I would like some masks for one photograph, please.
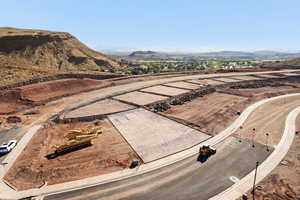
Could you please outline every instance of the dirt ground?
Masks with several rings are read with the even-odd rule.
[[[63,118],[75,118],[89,116],[102,115],[111,113],[118,112],[135,108],[135,107],[115,100],[109,99],[105,99],[89,105],[82,107],[72,111],[68,112],[65,114],[64,114]]]
[[[89,177],[109,173],[126,168],[116,160],[120,161],[128,166],[133,158],[140,160],[136,154],[107,119],[101,121],[99,121],[102,127],[103,133],[93,140],[93,145],[89,147],[60,156],[52,160],[48,160],[44,157],[54,151],[53,145],[61,144],[65,141],[64,137],[69,129],[70,130],[94,126],[94,122],[84,123],[63,124],[54,126],[53,124],[47,124],[45,128],[36,133],[12,167],[5,176],[4,179],[20,190],[39,187],[46,182],[50,185]]]
[[[225,83],[223,82],[211,79],[202,79],[200,80],[191,80],[195,83],[205,84],[214,85],[220,85]]]
[[[226,83],[235,82],[239,82],[240,80],[228,78],[214,78],[214,80],[221,81]]]
[[[12,114],[24,109],[34,106],[37,104],[42,104],[51,100],[70,95],[77,94],[83,92],[110,86],[142,81],[151,80],[162,78],[178,76],[181,75],[171,74],[165,74],[167,75],[145,76],[138,77],[116,78],[103,80],[87,79],[89,78],[81,79],[76,79],[74,78],[57,80],[38,83],[6,90],[0,91],[0,115]]]
[[[284,94],[298,92],[300,91],[299,88],[297,88],[290,86],[282,86],[278,87],[270,87],[252,88],[235,89],[231,89],[229,88],[224,92],[234,94],[247,97],[254,97],[263,96],[261,95],[268,97],[277,96],[281,94]]]
[[[210,134],[215,135],[232,123],[233,120],[238,117],[237,112],[240,111],[250,103],[246,98],[234,95],[225,94],[216,92],[205,96],[197,98],[190,102],[183,104],[184,105],[173,106],[163,114],[172,118],[184,120],[199,126],[200,130],[206,133]]]
[[[182,81],[180,82],[174,82],[166,84],[163,85],[165,85],[177,87],[185,89],[194,89],[192,90],[196,89],[199,89],[201,86],[197,84],[190,83]]]
[[[146,93],[135,91],[133,92],[132,92],[124,94],[117,96],[114,97],[114,99],[116,99],[139,105],[144,105],[152,103],[163,100],[167,99],[169,97],[162,96]]]
[[[300,146],[300,116],[298,116],[296,123],[296,129],[299,133],[295,135],[294,141],[291,147],[286,155],[280,165],[279,165],[273,170],[271,174],[270,174],[259,183],[257,185],[261,186],[263,190],[256,190],[255,200],[300,200],[300,151],[299,153]],[[247,196],[252,198],[252,195],[250,191],[248,191]]]
[[[234,76],[231,78],[242,80],[260,80],[261,78],[256,77],[252,76]]]
[[[169,87],[160,85],[159,86],[155,86],[143,89],[140,91],[155,93],[155,94],[159,94],[171,96],[174,96],[189,92],[189,90],[182,89]]]
[[[291,97],[283,99],[279,99],[271,102],[259,107],[254,113],[250,115],[244,124],[241,129],[234,134],[235,135],[242,138],[246,138],[262,144],[266,144],[273,146],[277,144],[280,140],[282,136],[285,124],[285,119],[289,112],[300,105],[300,100],[299,96],[294,96],[296,97]],[[267,133],[270,134],[267,139]],[[255,131],[252,129],[255,128]]]
[[[45,101],[53,98],[76,93],[79,91],[86,91],[97,88],[101,86],[103,87],[109,85],[109,82],[104,80],[84,79],[77,79],[73,78],[75,79],[70,79],[58,80],[36,84],[21,87],[22,91],[21,94],[23,98],[36,102]]]

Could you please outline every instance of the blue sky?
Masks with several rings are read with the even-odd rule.
[[[53,30],[69,32],[92,48],[101,49],[129,50],[142,49],[176,51],[202,51],[225,50],[259,50],[264,49],[287,50],[300,50],[300,0],[150,0],[88,0],[1,0],[0,26]]]

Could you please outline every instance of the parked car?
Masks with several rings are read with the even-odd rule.
[[[17,142],[16,140],[10,140],[10,141],[3,143],[0,147],[0,154],[4,154],[8,153],[16,146]]]

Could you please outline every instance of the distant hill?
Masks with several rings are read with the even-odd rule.
[[[6,28],[0,28],[0,60],[0,65],[5,63],[1,63],[3,61],[21,66],[36,66],[42,69],[47,69],[67,71],[101,71],[113,68],[120,68],[119,64],[115,61],[100,53],[89,48],[72,35],[65,32],[58,32],[26,29]]]
[[[122,56],[126,57],[127,54],[129,58],[142,59],[166,59],[175,56],[188,57],[192,56],[212,58],[295,58],[300,57],[300,53],[293,53],[274,51],[267,51],[269,50],[259,51],[250,52],[242,51],[220,51],[212,52],[194,53],[190,53],[170,52],[166,52],[144,51],[135,51],[131,53],[110,50],[108,54],[115,56]]]
[[[162,53],[160,53],[152,51],[135,51],[128,55],[129,58],[146,59],[166,59],[169,57],[166,54]]]
[[[254,58],[256,57],[261,58],[278,57],[282,58],[289,57],[293,58],[300,57],[300,53],[288,53],[284,52],[268,51],[256,51],[252,52],[234,51],[220,51],[218,52],[212,52],[202,53],[192,54],[194,55],[202,57],[222,57],[226,58],[235,57],[241,57],[239,58],[245,57]]]
[[[282,62],[272,63],[268,63],[263,66],[263,67],[274,68],[300,68],[300,58],[295,58],[297,59],[294,59]]]

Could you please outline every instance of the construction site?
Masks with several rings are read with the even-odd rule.
[[[85,80],[85,84],[91,83],[92,91],[82,93],[82,79],[65,79],[38,83],[2,91],[1,98],[7,101],[1,101],[2,112],[1,117],[5,119],[11,116],[21,119],[18,123],[3,119],[0,126],[8,131],[15,126],[25,128],[38,121],[43,126],[32,137],[3,178],[4,182],[17,191],[24,191],[35,188],[41,188],[53,185],[70,182],[113,173],[154,163],[204,143],[217,136],[239,118],[246,108],[258,101],[278,96],[300,92],[300,85],[299,72],[287,73],[272,72],[267,74],[244,75],[226,74],[225,78],[217,75],[205,78],[196,78],[204,75],[169,76],[132,78],[127,80],[112,79],[102,80]],[[259,107],[233,135],[234,140],[241,141],[261,147],[256,154],[268,150],[264,157],[259,158],[262,162],[279,142],[282,136],[284,127],[284,117],[293,109],[300,105],[300,101],[298,96],[275,100],[268,104]],[[286,195],[284,191],[289,188],[295,195],[299,194],[299,177],[287,175],[283,166],[279,165],[272,174],[264,179],[260,185],[267,187],[278,182],[276,193]],[[298,154],[293,146],[286,159],[288,164],[283,165],[293,171],[293,166],[299,164]],[[12,132],[11,137],[19,139],[24,135]],[[285,183],[286,179],[291,180],[291,184],[287,187]],[[264,199],[265,193],[258,191],[259,196]],[[224,183],[223,187],[228,187],[233,184]],[[296,135],[295,145],[299,139]],[[207,163],[214,162],[209,159]]]
[[[258,65],[256,58],[248,61],[249,54],[237,60],[231,57],[227,59],[199,59],[194,56],[177,56],[170,58],[165,54],[161,60],[154,60],[159,53],[138,51],[127,56],[128,60],[121,56],[107,56],[88,47],[69,33],[4,27],[0,29],[0,107],[0,199],[42,199],[49,200],[124,199],[137,200],[144,199],[183,200],[191,199],[216,200],[246,200],[251,198],[259,200],[300,200],[300,116],[300,68],[297,59],[287,62],[277,62],[273,65]],[[145,60],[138,60],[139,56],[144,56]],[[233,52],[223,52],[219,54],[229,54]]]

